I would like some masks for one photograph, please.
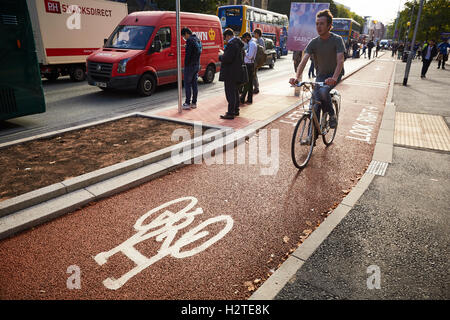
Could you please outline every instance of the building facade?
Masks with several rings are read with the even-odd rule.
[[[364,18],[365,22],[363,30],[363,34],[367,35],[367,38],[376,41],[378,41],[385,38],[386,28],[382,22],[373,19],[369,16],[365,16]]]

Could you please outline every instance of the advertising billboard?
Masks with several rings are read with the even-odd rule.
[[[303,3],[293,2],[291,4],[290,19],[288,35],[287,49],[293,51],[301,51],[305,49],[310,40],[318,36],[315,25],[316,15],[318,12],[329,8],[329,3]]]

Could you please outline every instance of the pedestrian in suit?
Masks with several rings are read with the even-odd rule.
[[[219,60],[221,61],[221,68],[219,77],[219,81],[224,81],[225,93],[228,104],[228,110],[225,114],[220,116],[223,119],[234,119],[234,117],[239,115],[239,104],[240,100],[238,88],[241,81],[241,77],[244,51],[243,53],[244,43],[239,38],[235,37],[232,29],[228,28],[223,32],[223,38],[227,43],[223,55],[219,56]]]
[[[368,58],[370,61],[371,57],[371,53],[372,49],[375,45],[373,41],[374,40],[370,40],[367,45],[368,51]]]
[[[433,58],[437,55],[438,51],[437,50],[436,45],[434,40],[430,40],[430,43],[425,45],[422,51],[422,60],[423,64],[421,72],[421,77],[422,79],[426,78],[426,74]]]

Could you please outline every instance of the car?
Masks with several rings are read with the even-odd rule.
[[[268,38],[264,38],[266,50],[265,51],[267,58],[265,65],[268,65],[270,69],[273,69],[274,67],[275,62],[277,58],[277,52],[276,52],[273,40],[272,40]]]

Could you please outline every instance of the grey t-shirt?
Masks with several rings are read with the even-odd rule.
[[[314,63],[317,70],[317,76],[323,76],[330,75],[334,74],[337,64],[337,53],[344,53],[345,47],[342,37],[331,32],[330,37],[326,40],[321,39],[319,36],[311,40],[306,47],[305,52],[313,57]],[[341,74],[344,75],[344,70],[343,68]]]

